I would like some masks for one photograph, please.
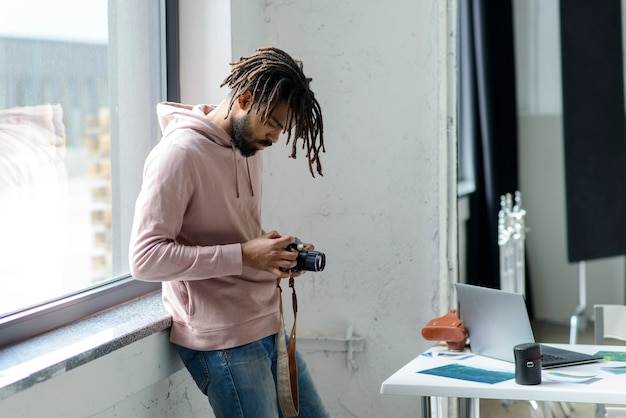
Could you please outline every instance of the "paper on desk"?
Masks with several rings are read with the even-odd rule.
[[[565,373],[554,371],[544,371],[542,374],[543,377],[548,380],[560,382],[575,383],[584,383],[596,377],[596,375],[576,375],[569,373]]]
[[[460,352],[438,352],[429,351],[421,353],[421,356],[430,358],[433,357],[449,357],[453,358],[458,361],[459,360],[461,360],[472,357],[473,355],[472,353]]]
[[[626,352],[616,351],[599,351],[594,355],[601,356],[602,356],[605,361],[626,361]]]
[[[492,384],[515,378],[514,373],[489,370],[483,369],[457,364],[449,364],[446,365],[430,369],[419,371],[417,373],[427,374],[476,382]]]
[[[609,366],[605,367],[602,367],[602,370],[615,374],[626,374],[626,366]]]

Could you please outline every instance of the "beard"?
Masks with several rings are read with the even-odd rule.
[[[249,125],[249,116],[246,115],[238,119],[233,120],[232,124],[233,140],[235,146],[240,152],[242,156],[247,157],[253,156],[259,150],[255,144],[259,143],[267,147],[272,145],[272,142],[266,139],[254,140],[252,131]]]

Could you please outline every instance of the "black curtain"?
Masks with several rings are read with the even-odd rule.
[[[499,277],[500,273],[497,223],[500,206],[500,196],[518,190],[517,119],[515,79],[513,15],[512,0],[461,0],[459,4],[460,51],[461,57],[461,95],[466,95],[461,100],[461,119],[469,120],[473,124],[467,131],[472,132],[475,158],[475,191],[470,197],[470,218],[467,225],[467,278],[469,283],[500,289]]]
[[[560,5],[564,147],[566,194],[568,261],[575,262],[610,257],[626,254],[626,194],[624,188],[626,177],[626,128],[624,96],[621,0],[604,0],[600,2],[590,2],[586,0],[561,0]]]

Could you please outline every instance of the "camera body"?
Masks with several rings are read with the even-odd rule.
[[[289,271],[294,272],[303,270],[306,271],[322,271],[325,267],[325,254],[317,251],[308,250],[304,249],[304,245],[298,238],[294,238],[294,242],[286,247],[288,249],[295,249],[299,252],[296,261],[296,265]]]

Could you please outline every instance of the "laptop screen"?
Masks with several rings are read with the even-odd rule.
[[[535,342],[529,317],[524,298],[522,294],[506,292],[500,290],[464,284],[456,283],[457,296],[459,303],[460,317],[468,330],[471,348],[474,353],[511,362],[514,361],[513,347],[517,344]]]

